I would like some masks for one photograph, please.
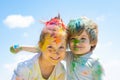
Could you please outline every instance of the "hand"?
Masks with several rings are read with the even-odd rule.
[[[18,45],[14,45],[10,47],[10,52],[15,54],[21,51],[22,49],[23,48]]]

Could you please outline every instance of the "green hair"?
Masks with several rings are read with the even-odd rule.
[[[82,35],[80,34],[84,31],[86,31],[89,37],[90,41],[90,43],[94,43],[96,45],[94,46],[92,46],[91,50],[93,50],[96,46],[98,40],[98,31],[97,24],[91,20],[86,17],[80,17],[80,18],[72,20],[70,20],[70,21],[67,26],[68,26],[68,32],[69,38],[73,36],[75,36]]]

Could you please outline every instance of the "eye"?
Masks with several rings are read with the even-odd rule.
[[[76,38],[71,38],[70,41],[74,41],[75,39]]]
[[[52,46],[48,46],[47,49],[50,53],[51,52],[53,51],[53,47]]]
[[[84,38],[81,38],[80,41],[82,42],[84,42],[88,39]]]
[[[59,49],[64,49],[64,46],[60,46]]]
[[[81,38],[81,40],[86,40],[86,38]]]
[[[47,48],[52,49],[53,47],[52,46],[48,46]]]

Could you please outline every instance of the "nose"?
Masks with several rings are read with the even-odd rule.
[[[58,56],[59,52],[58,50],[54,50],[54,54],[57,54]]]
[[[58,49],[57,51],[56,49],[55,54],[59,55]]]

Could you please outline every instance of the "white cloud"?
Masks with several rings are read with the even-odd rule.
[[[98,21],[105,21],[105,16],[100,16],[95,19]]]
[[[7,16],[5,20],[2,22],[5,24],[9,27],[12,28],[22,28],[29,27],[33,22],[34,24],[34,18],[32,16],[28,16],[16,15],[10,15],[8,16]]]

